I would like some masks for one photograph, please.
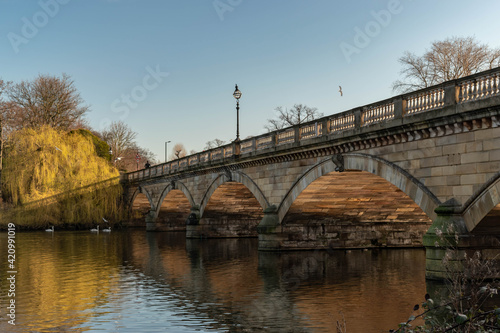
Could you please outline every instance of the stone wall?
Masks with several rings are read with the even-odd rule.
[[[423,247],[422,238],[429,227],[429,223],[421,222],[393,223],[395,222],[373,222],[369,223],[337,221],[311,221],[306,224],[288,224],[282,227],[276,237],[270,237],[266,239],[270,242],[259,242],[259,250],[298,250],[321,249],[338,249],[392,247]]]

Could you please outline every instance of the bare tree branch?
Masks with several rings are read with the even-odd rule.
[[[137,133],[133,131],[130,127],[121,121],[117,122],[112,122],[109,127],[110,128],[104,130],[102,134],[102,138],[107,142],[110,147],[112,151],[112,159],[117,161],[116,165],[119,167],[122,166],[123,162],[118,162],[125,157],[125,152],[130,149],[137,150],[135,140]]]
[[[226,142],[217,138],[211,141],[206,142],[206,144],[204,148],[204,150],[207,150],[219,147],[225,144]]]
[[[500,65],[500,49],[492,49],[487,45],[481,44],[473,37],[452,37],[442,41],[436,41],[431,44],[431,48],[424,53],[421,57],[406,51],[399,61],[402,66],[400,74],[404,77],[394,82],[392,86],[394,91],[407,92],[427,87],[447,81],[474,74],[481,71],[497,67]]]
[[[281,129],[287,127],[296,125],[313,120],[319,118],[323,116],[323,114],[318,112],[316,108],[312,108],[305,105],[299,104],[295,104],[292,109],[288,110],[288,109],[283,110],[283,107],[279,106],[275,110],[277,113],[277,119],[268,119],[268,124],[264,127],[270,132]]]
[[[76,122],[81,121],[82,117],[90,108],[83,105],[83,100],[74,85],[74,81],[67,75],[63,73],[62,77],[51,76],[47,75],[40,75],[32,81],[25,81],[15,84],[10,83],[6,86],[5,91],[8,101],[3,104],[3,113],[5,113],[5,125],[8,131],[16,130],[27,127],[38,127],[42,125],[48,125],[52,127],[66,130],[72,127]]]
[[[176,143],[172,149],[173,154],[175,157],[175,158],[179,159],[186,156],[187,155],[187,151],[185,147],[182,143]]]

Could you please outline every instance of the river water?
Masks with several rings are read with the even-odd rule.
[[[337,321],[346,323],[347,333],[387,331],[411,316],[414,304],[421,302],[426,292],[425,271],[425,253],[423,249],[414,249],[288,252],[284,253],[264,253],[257,251],[257,239],[185,240],[185,233],[148,233],[143,230],[114,231],[110,233],[57,231],[53,232],[17,232],[15,236],[15,274],[8,266],[7,233],[0,233],[1,286],[0,305],[0,332],[336,332]],[[13,299],[15,303],[15,326],[8,323],[7,308]],[[15,278],[15,297],[12,292],[11,275]]]

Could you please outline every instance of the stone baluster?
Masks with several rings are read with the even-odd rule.
[[[492,85],[494,77],[494,76],[489,75],[491,76],[488,76],[487,79],[487,88],[486,93],[489,97],[490,96],[493,94],[492,88]]]
[[[469,82],[464,82],[463,87],[463,91],[462,102],[463,102],[467,101],[469,96],[468,97],[469,91]]]
[[[477,100],[479,97],[480,96],[479,83],[477,79],[478,78],[475,78],[473,84],[473,93],[472,98],[473,100]]]
[[[488,77],[485,76],[480,78],[482,79],[480,80],[481,84],[481,98],[482,98],[488,95],[487,90],[487,85]]]

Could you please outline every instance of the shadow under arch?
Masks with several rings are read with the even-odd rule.
[[[156,208],[151,197],[150,193],[145,189],[140,186],[138,186],[138,187],[134,192],[129,202],[129,210],[131,211],[133,207],[133,204],[137,196],[137,195],[141,193],[145,195],[149,202],[151,210],[152,209],[156,209]]]
[[[441,203],[439,199],[417,179],[400,167],[393,163],[375,156],[367,154],[355,153],[342,154],[344,162],[344,168],[348,169],[365,171],[378,176],[386,180],[398,188],[415,202],[430,219],[434,221],[436,216],[434,209]],[[302,176],[296,180],[286,195],[278,208],[278,214],[280,225],[288,211],[301,192],[309,186],[314,181],[322,176],[335,171],[336,166],[331,157],[316,164],[304,172]]]
[[[500,172],[497,172],[494,176],[489,179],[480,189],[463,204],[462,209],[462,214],[466,224],[467,229],[469,232],[473,232],[479,224],[496,206],[500,204]]]
[[[242,184],[250,191],[261,206],[263,210],[269,206],[269,202],[263,193],[254,181],[247,175],[241,172],[231,172],[230,175],[224,173],[219,175],[210,185],[204,195],[202,200],[200,204],[200,216],[203,216],[203,213],[211,197],[218,187],[227,182],[235,181]]]
[[[185,185],[184,183],[177,181],[176,181],[174,186],[171,185],[173,184],[168,184],[162,192],[160,196],[159,200],[156,206],[155,213],[155,217],[158,217],[161,207],[163,201],[170,191],[177,189],[181,191],[185,195],[191,206],[191,207],[195,207],[195,202],[189,190]]]

